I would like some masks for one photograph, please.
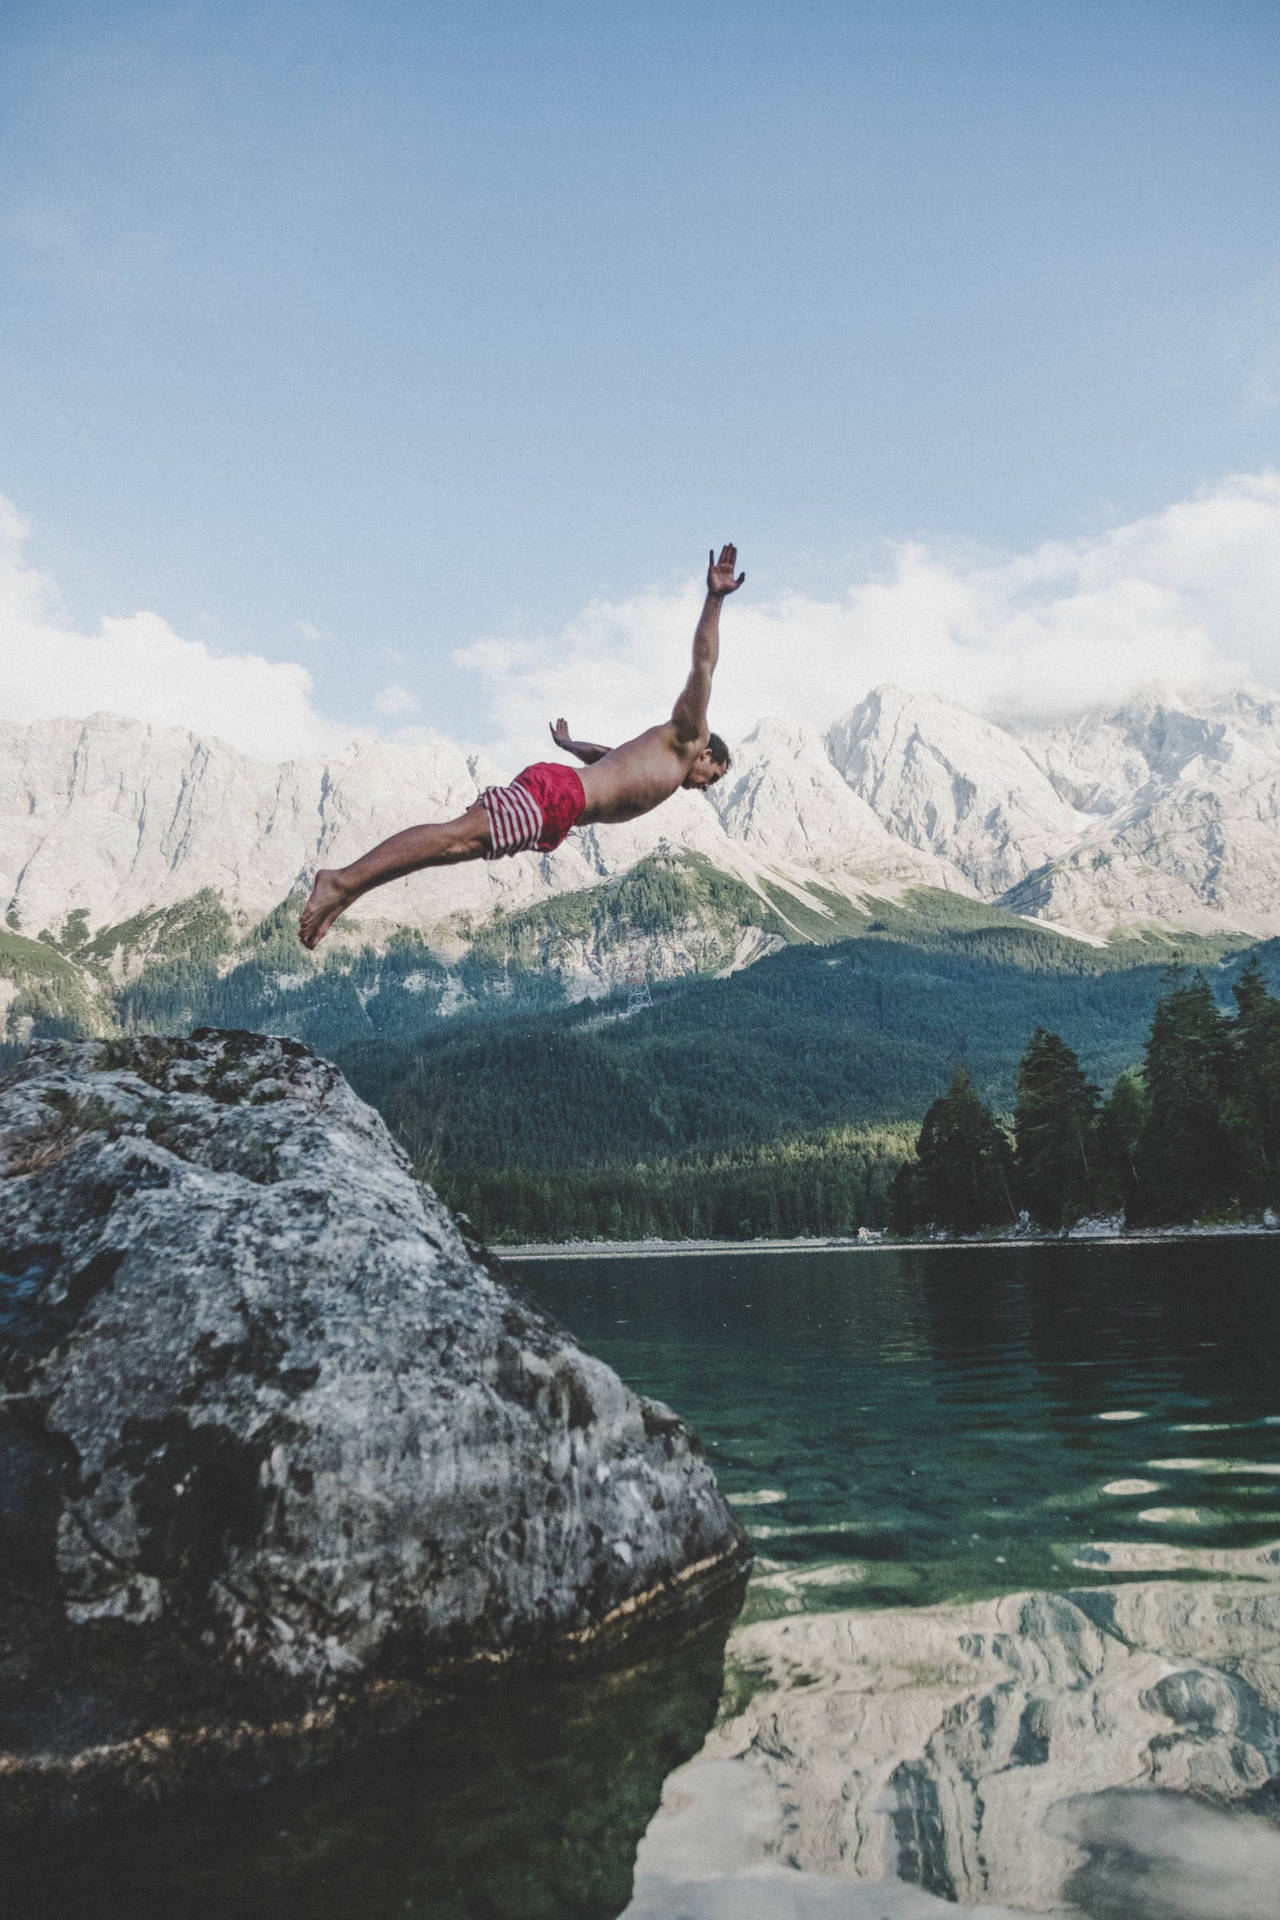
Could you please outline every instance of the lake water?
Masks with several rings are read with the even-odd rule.
[[[748,1613],[791,1607],[798,1593],[820,1591],[822,1607],[956,1601],[1021,1588],[1113,1579],[1119,1569],[1172,1570],[1186,1554],[1243,1552],[1280,1539],[1280,1236],[1275,1240],[1221,1239],[1150,1244],[858,1251],[528,1262],[518,1269],[543,1303],[632,1385],[672,1404],[701,1436],[725,1494],[738,1505],[760,1556]]]
[[[671,1403],[698,1431],[759,1555],[741,1616],[622,1670],[496,1692],[484,1710],[398,1741],[308,1787],[280,1790],[233,1814],[190,1813],[103,1838],[71,1858],[26,1857],[13,1880],[21,1912],[246,1915],[335,1920],[418,1914],[462,1920],[803,1920],[918,1920],[963,1906],[982,1916],[1053,1912],[1127,1920],[1277,1920],[1280,1883],[1280,1241],[1229,1239],[1127,1246],[843,1251],[520,1262],[520,1277],[577,1336],[640,1390]]]

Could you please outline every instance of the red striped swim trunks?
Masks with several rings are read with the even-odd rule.
[[[479,796],[489,819],[491,846],[484,858],[493,859],[527,851],[550,852],[560,845],[577,821],[585,805],[585,793],[577,770],[557,763],[535,763],[518,774],[509,786],[487,788]]]

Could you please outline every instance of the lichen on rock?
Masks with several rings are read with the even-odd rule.
[[[634,1394],[552,1322],[414,1175],[384,1126],[332,1067],[292,1040],[202,1030],[190,1038],[41,1044],[0,1086],[0,1819],[105,1804],[123,1787],[149,1791],[194,1779],[258,1778],[415,1714],[441,1681],[516,1658],[575,1656],[658,1615],[693,1609],[740,1574],[747,1549],[693,1437],[669,1410]]]

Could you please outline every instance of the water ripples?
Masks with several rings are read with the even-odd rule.
[[[1280,1423],[1280,1291],[1274,1283],[1274,1248],[1245,1243],[1196,1246],[1065,1248],[764,1255],[541,1264],[529,1276],[550,1307],[636,1387],[674,1405],[700,1434],[724,1491],[771,1562],[761,1600],[794,1606],[879,1604],[889,1590],[928,1603],[1059,1583],[1065,1561],[1084,1581],[1116,1578],[1131,1550],[1135,1569],[1184,1568],[1187,1553],[1257,1554],[1248,1577],[1270,1577],[1278,1465],[1261,1437]],[[1195,1455],[1177,1452],[1180,1436],[1194,1436]]]

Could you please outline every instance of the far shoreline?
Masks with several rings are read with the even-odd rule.
[[[797,1252],[856,1252],[1025,1249],[1054,1247],[1135,1246],[1228,1238],[1276,1236],[1280,1229],[1256,1222],[1229,1225],[1177,1227],[1133,1231],[1071,1232],[1054,1235],[978,1236],[921,1240],[888,1237],[869,1239],[838,1236],[819,1236],[782,1239],[582,1241],[509,1245],[490,1243],[491,1251],[502,1259],[523,1261],[663,1257],[677,1255],[754,1254]]]

